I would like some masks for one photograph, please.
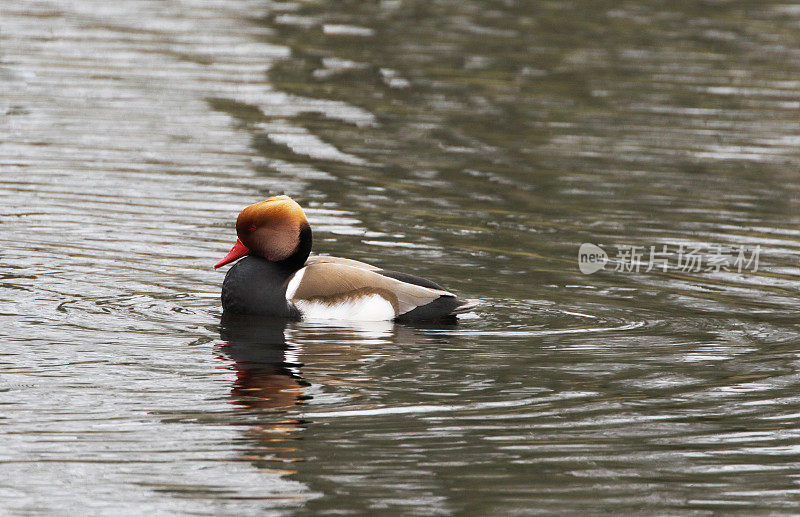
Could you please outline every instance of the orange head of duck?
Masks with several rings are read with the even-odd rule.
[[[295,257],[302,264],[310,253],[311,235],[310,226],[300,205],[286,195],[278,195],[244,208],[237,218],[236,228],[238,240],[228,254],[214,266],[215,269],[234,261],[246,255],[254,255],[262,257],[272,262],[282,262]]]

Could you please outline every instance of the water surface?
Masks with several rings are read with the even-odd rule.
[[[800,387],[797,322],[800,59],[796,36],[800,9],[772,1],[697,2],[678,8],[667,2],[570,2],[386,1],[378,2],[156,1],[26,0],[0,6],[0,330],[4,345],[0,354],[0,509],[9,514],[366,514],[428,515],[634,512],[651,514],[794,513],[800,509]],[[297,323],[222,317],[218,296],[223,274],[210,268],[233,244],[235,216],[243,206],[284,192],[306,206],[318,252],[342,255],[431,278],[485,305],[455,326]],[[577,249],[584,241],[602,245],[613,256],[619,246],[760,247],[758,271],[614,271],[614,264],[590,276],[578,271]]]

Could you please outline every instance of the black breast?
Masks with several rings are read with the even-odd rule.
[[[299,317],[298,310],[288,303],[285,297],[286,283],[291,273],[264,258],[253,256],[247,256],[236,263],[227,273],[222,286],[222,305],[225,312],[241,314],[254,314],[288,318]]]

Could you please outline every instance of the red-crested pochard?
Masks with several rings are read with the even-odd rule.
[[[457,314],[468,311],[477,305],[477,301],[461,299],[434,282],[408,274],[384,270],[360,261],[328,256],[311,256],[312,232],[302,208],[288,196],[280,195],[246,207],[238,216],[236,227],[238,239],[228,255],[213,267],[217,268],[244,257],[228,271],[222,286],[222,305],[225,312],[263,315],[299,319],[326,319],[371,321],[390,320],[431,320],[452,318]]]

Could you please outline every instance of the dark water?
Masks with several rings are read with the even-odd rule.
[[[800,356],[798,342],[800,110],[800,8],[786,1],[633,2],[416,1],[349,2],[24,0],[0,3],[0,427],[0,506],[3,514],[298,514],[511,515],[536,513],[791,514],[800,511]],[[277,193],[289,193],[305,206],[315,232],[316,249],[430,277],[486,304],[456,326],[350,325],[221,319],[218,295],[223,274],[210,268],[232,245],[234,217],[243,206]],[[613,257],[621,245],[759,248],[759,268],[689,271],[678,269],[579,273],[578,246],[599,243]]]

